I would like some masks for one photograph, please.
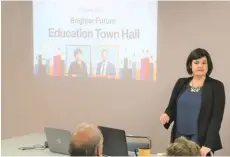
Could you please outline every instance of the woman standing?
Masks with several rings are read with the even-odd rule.
[[[183,136],[197,143],[201,146],[201,152],[202,156],[206,156],[220,149],[222,149],[222,145],[219,133],[221,126],[225,105],[225,92],[223,83],[208,76],[212,73],[213,66],[211,58],[209,54],[205,49],[197,48],[191,52],[188,58],[186,63],[187,71],[192,76],[187,78],[180,78],[176,83],[172,92],[170,100],[165,112],[161,115],[160,120],[167,130],[172,122],[174,122],[171,134],[171,143],[178,137]]]

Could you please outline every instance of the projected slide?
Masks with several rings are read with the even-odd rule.
[[[156,80],[157,76],[157,1],[153,0],[35,0],[33,3],[33,28],[34,50],[34,76],[43,75],[58,77],[63,76],[69,77],[88,78],[94,79],[98,78],[124,80]]]

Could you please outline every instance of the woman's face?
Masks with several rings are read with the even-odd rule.
[[[196,60],[193,60],[192,63],[192,67],[191,65],[192,71],[194,76],[205,76],[207,74],[208,68],[207,58],[205,57],[203,57]]]

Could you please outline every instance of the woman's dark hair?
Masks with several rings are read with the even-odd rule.
[[[207,50],[200,48],[196,48],[198,49],[193,50],[188,57],[186,62],[186,66],[188,74],[192,75],[190,74],[194,73],[192,71],[191,64],[192,66],[192,61],[195,60],[199,59],[203,57],[206,57],[207,58],[208,70],[206,75],[209,76],[211,73],[213,69],[213,64],[210,56],[208,52],[207,51]]]

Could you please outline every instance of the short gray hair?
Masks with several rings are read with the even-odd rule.
[[[94,142],[96,142],[96,144],[99,148],[103,147],[103,143],[104,139],[102,134],[99,128],[98,127],[98,126],[92,124],[82,123],[77,127],[77,128],[75,132],[74,131],[73,136],[77,134],[78,132],[83,131],[88,129],[92,129],[92,143],[90,142],[89,140],[89,144],[94,144],[93,143]]]
[[[87,156],[88,155],[90,155],[87,152],[90,152],[91,155],[95,155],[96,151],[100,148],[103,148],[103,136],[99,128],[95,125],[84,123],[83,123],[79,125],[74,133],[73,133],[71,142],[69,150],[70,156],[78,156],[79,154],[79,149],[85,151]],[[81,153],[80,156],[82,156]]]
[[[173,142],[175,143],[170,144],[170,145],[167,149],[167,156],[201,156],[200,149],[199,145],[192,141],[188,140],[184,137],[183,136],[178,138]]]

